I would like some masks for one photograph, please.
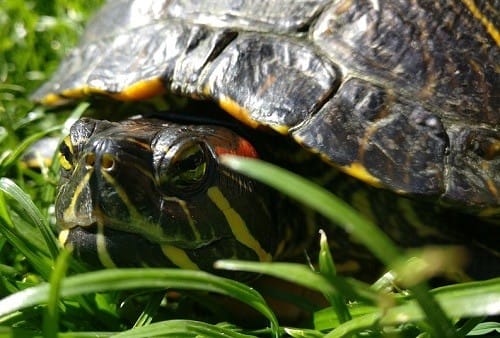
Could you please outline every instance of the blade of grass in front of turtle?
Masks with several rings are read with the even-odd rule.
[[[149,300],[144,309],[132,327],[140,327],[145,326],[149,324],[153,321],[154,317],[158,310],[163,300],[163,296],[165,292],[163,291],[155,292],[151,293]]]
[[[372,304],[380,299],[380,295],[374,291],[367,285],[356,280],[339,277],[332,279],[328,279],[324,276],[313,271],[309,267],[302,264],[283,262],[260,262],[229,260],[219,260],[213,265],[217,268],[232,270],[253,272],[273,276],[322,293],[336,293],[337,289],[345,298],[361,300]]]
[[[477,325],[470,331],[468,335],[473,336],[477,336],[496,333],[498,335],[500,335],[500,322],[484,322]]]
[[[284,331],[286,334],[293,338],[320,338],[325,337],[323,333],[319,331],[307,329],[291,328],[285,328]]]
[[[65,278],[62,282],[60,292],[60,297],[67,297],[91,293],[116,290],[156,288],[175,288],[181,290],[198,290],[222,294],[239,300],[255,309],[269,320],[276,336],[278,331],[278,323],[276,317],[260,294],[245,284],[199,271],[172,269],[119,269],[105,270],[85,273]],[[40,285],[26,289],[6,297],[0,300],[0,318],[16,311],[47,302],[49,289],[49,285],[45,283]]]
[[[320,230],[320,249],[318,261],[319,269],[322,275],[326,277],[330,282],[337,282],[337,285],[340,284],[341,279],[337,278],[335,266],[333,260],[328,244],[327,238],[325,232],[322,230]],[[328,301],[333,305],[336,310],[337,316],[341,324],[351,319],[351,316],[345,302],[344,297],[340,292],[336,292],[334,293],[326,293],[324,294]],[[337,286],[337,290],[340,288]]]
[[[0,326],[0,338],[47,338],[40,334],[40,330],[31,330],[22,328],[14,327]],[[80,332],[58,332],[58,338],[107,338],[112,336],[116,333],[112,332],[98,332],[94,331]]]
[[[487,317],[475,317],[467,320],[465,322],[459,329],[458,332],[461,336],[465,336],[475,329],[479,324],[480,326],[482,322],[483,323],[486,318]]]
[[[41,233],[48,250],[46,254],[54,260],[57,256],[59,251],[56,238],[51,231],[46,219],[40,212],[33,202],[30,197],[11,180],[6,178],[0,178],[0,190],[7,196],[18,203],[23,211],[25,212],[24,215],[29,224],[32,224],[34,228],[38,229]],[[38,249],[43,250],[43,247]]]
[[[221,162],[232,169],[254,178],[288,195],[320,213],[334,223],[342,227],[361,242],[378,258],[388,267],[401,260],[402,253],[382,231],[374,224],[364,217],[342,200],[329,191],[313,183],[302,177],[271,164],[260,160],[229,155],[221,157]],[[427,291],[427,287],[422,283],[409,287],[413,295],[418,301],[426,314],[434,335],[445,338],[456,338],[457,334],[452,324],[438,304]]]
[[[341,324],[337,316],[335,311],[331,307],[327,307],[315,312],[313,315],[313,327],[317,330],[325,332],[337,328]],[[369,305],[359,302],[354,302],[349,305],[349,311],[352,318],[351,320],[367,315],[377,312],[377,306],[373,305]]]
[[[43,334],[45,338],[57,338],[59,329],[59,300],[61,284],[68,268],[68,262],[70,258],[70,250],[62,250],[55,263],[50,279],[50,291],[46,308],[45,309],[43,319]]]
[[[131,338],[154,337],[161,337],[165,336],[178,337],[206,337],[223,338],[227,337],[236,338],[250,338],[255,336],[243,334],[230,329],[227,329],[219,326],[192,320],[168,320],[170,321],[157,322],[146,326],[134,328],[112,336],[114,338]]]
[[[232,169],[254,178],[278,190],[320,213],[336,224],[342,227],[349,233],[353,235],[369,248],[372,253],[388,266],[399,259],[401,256],[401,252],[384,233],[368,220],[361,215],[344,201],[336,196],[332,193],[298,175],[294,174],[276,166],[259,160],[228,155],[224,155],[221,159],[221,162]]]
[[[500,278],[485,281],[465,283],[452,285],[432,290],[435,299],[450,317],[457,318],[495,316],[500,314]],[[331,338],[343,337],[356,332],[373,327],[374,325],[393,326],[410,322],[418,322],[424,320],[424,315],[419,305],[416,300],[408,300],[402,304],[385,310],[380,309],[376,312],[355,318],[350,321],[340,325],[337,329],[330,332],[326,337]]]
[[[42,218],[36,219],[37,218],[26,219],[28,212],[22,215],[22,219],[20,218],[14,227],[10,212],[5,201],[6,195],[14,199],[19,188],[11,180],[4,178],[0,178],[0,202],[4,207],[0,208],[0,231],[10,243],[14,247],[26,257],[43,279],[48,280],[51,267],[51,259],[48,249],[37,237],[39,233],[30,221],[40,223]],[[30,203],[23,204],[25,200],[21,199],[16,201],[22,205],[20,209],[24,210],[28,210],[32,216],[39,211]],[[26,237],[32,239],[28,241]]]
[[[220,260],[215,263],[215,267],[220,268],[234,270],[247,271],[274,276],[319,292],[323,294],[333,307],[340,322],[346,321],[350,319],[349,311],[344,301],[345,298],[363,300],[369,303],[375,303],[380,300],[380,295],[372,290],[369,286],[363,283],[357,282],[340,277],[335,274],[332,260],[329,249],[326,243],[326,236],[322,231],[322,238],[320,252],[320,270],[322,274],[317,273],[308,267],[301,264],[275,262],[269,263],[227,260]]]

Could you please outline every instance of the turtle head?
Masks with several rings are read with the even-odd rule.
[[[75,124],[60,149],[62,172],[56,203],[56,215],[62,244],[73,248],[77,256],[93,265],[110,266],[171,266],[194,269],[211,270],[214,261],[225,258],[269,261],[276,250],[280,229],[268,226],[274,224],[269,208],[274,193],[268,188],[219,164],[219,155],[227,153],[256,157],[257,153],[250,143],[232,131],[220,126],[174,124],[160,120],[140,118],[116,122],[82,119]]]

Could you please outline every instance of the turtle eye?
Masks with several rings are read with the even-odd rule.
[[[59,148],[59,152],[58,156],[61,167],[62,168],[66,171],[71,171],[73,168],[73,157],[74,157],[72,144],[69,136],[67,136],[63,141],[60,146]]]
[[[490,161],[496,158],[500,155],[500,142],[491,138],[481,140],[474,144],[474,149],[475,153],[483,158],[488,161]]]
[[[201,143],[188,143],[172,151],[175,152],[168,162],[162,161],[167,166],[160,170],[160,186],[165,189],[181,195],[197,192],[204,184],[208,175],[210,157],[210,153],[205,144]]]
[[[500,140],[494,136],[492,136],[485,132],[478,130],[474,132],[471,132],[468,136],[465,143],[468,150],[472,151],[473,153],[487,161],[491,161],[497,159],[500,155]]]

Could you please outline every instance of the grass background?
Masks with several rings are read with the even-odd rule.
[[[31,142],[49,132],[56,136],[64,134],[66,121],[80,114],[86,107],[85,102],[72,112],[49,113],[29,100],[29,95],[55,68],[60,60],[77,41],[87,17],[103,1],[33,1],[3,0],[0,11],[0,194],[0,337],[141,337],[162,336],[185,337],[245,337],[249,336],[338,337],[354,335],[366,337],[413,337],[417,336],[460,337],[473,330],[474,334],[492,334],[500,329],[500,324],[491,321],[484,322],[487,315],[500,315],[500,280],[458,284],[430,291],[413,267],[403,264],[401,270],[411,268],[406,290],[399,293],[386,293],[384,278],[373,286],[337,276],[327,247],[323,245],[319,260],[319,274],[306,266],[287,263],[260,264],[239,262],[220,262],[221,267],[259,272],[277,277],[316,291],[331,305],[320,309],[293,295],[284,293],[285,300],[298,304],[312,315],[311,319],[298,322],[294,327],[280,326],[281,320],[259,292],[243,284],[204,273],[164,269],[137,269],[89,272],[58,247],[54,234],[53,203],[57,174],[57,163],[38,172],[27,169],[19,159]],[[355,224],[353,231],[387,266],[405,255],[387,239],[374,226],[355,214],[332,195],[302,180],[263,164],[227,159],[227,164],[250,175],[277,179],[267,183],[282,189],[293,187],[288,193],[299,198],[306,195],[315,197],[303,201],[343,225],[347,219]],[[252,329],[236,326],[221,294],[239,300],[258,312]]]

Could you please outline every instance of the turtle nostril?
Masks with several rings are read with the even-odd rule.
[[[85,158],[85,162],[87,169],[93,168],[95,164],[95,153],[88,153]]]
[[[99,161],[100,166],[103,170],[110,171],[114,170],[116,166],[116,162],[114,156],[110,154],[104,154],[98,159],[96,159],[96,154],[92,152],[88,153],[85,157],[85,164],[87,169],[91,169],[92,168],[96,165],[96,161]]]
[[[104,170],[108,171],[112,171],[115,167],[115,160],[113,156],[109,154],[104,154],[102,157],[101,162],[101,166]]]

